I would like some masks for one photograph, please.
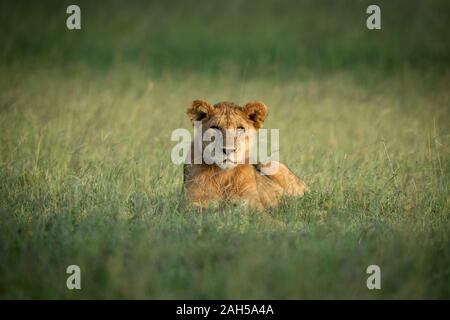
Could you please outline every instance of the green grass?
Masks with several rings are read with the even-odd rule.
[[[444,1],[382,2],[382,31],[370,32],[365,27],[365,2],[284,2],[258,1],[259,5],[247,1],[163,3],[81,2],[83,30],[71,33],[65,29],[65,5],[59,2],[10,2],[0,4],[2,46],[0,55],[0,298],[63,298],[70,299],[105,298],[250,298],[254,299],[349,298],[450,298],[450,89],[449,5]],[[197,97],[215,102],[227,99],[241,104],[256,98],[270,106],[266,128],[279,128],[281,160],[306,181],[312,191],[302,199],[287,199],[271,215],[284,224],[275,224],[244,208],[228,207],[197,213],[181,201],[182,168],[170,163],[172,129],[191,126],[184,110]],[[67,291],[65,268],[74,263],[82,269],[82,291]],[[367,290],[365,269],[373,263],[382,267],[382,290]]]

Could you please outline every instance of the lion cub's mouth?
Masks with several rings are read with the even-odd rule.
[[[227,170],[233,168],[237,166],[237,162],[230,159],[225,159],[224,161],[220,163],[216,163],[218,167],[222,169],[223,170]]]

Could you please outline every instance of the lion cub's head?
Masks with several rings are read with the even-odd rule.
[[[249,155],[249,150],[254,141],[253,137],[257,130],[262,127],[264,121],[267,115],[267,108],[264,103],[256,101],[250,102],[242,107],[230,102],[221,102],[214,105],[202,100],[196,100],[187,108],[187,113],[193,124],[200,123],[202,128],[201,132],[203,137],[208,141],[203,140],[201,153],[203,156],[203,163],[210,164],[215,164],[220,168],[224,170],[233,168],[239,164],[247,163]],[[211,152],[204,152],[207,147],[212,145],[210,141],[214,141],[216,148],[218,142],[220,147],[215,149]],[[215,138],[220,137],[220,141]]]

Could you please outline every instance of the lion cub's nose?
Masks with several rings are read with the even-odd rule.
[[[235,151],[235,148],[224,148],[222,149],[224,154],[227,155]]]

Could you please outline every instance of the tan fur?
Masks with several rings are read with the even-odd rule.
[[[246,157],[246,162],[225,171],[215,164],[185,164],[183,189],[186,196],[193,205],[199,207],[206,207],[213,203],[225,202],[241,202],[248,206],[256,208],[263,209],[276,206],[279,202],[279,198],[283,195],[302,196],[307,189],[305,183],[293,173],[284,165],[280,163],[276,172],[270,175],[262,175],[271,163],[254,165],[248,163]],[[186,112],[192,121],[201,121],[204,131],[214,126],[221,129],[234,130],[241,128],[248,130],[261,128],[267,115],[267,107],[261,102],[251,102],[242,107],[230,102],[224,102],[212,105],[205,101],[195,100]],[[193,144],[190,152],[193,153]]]

